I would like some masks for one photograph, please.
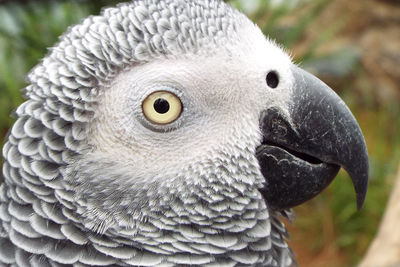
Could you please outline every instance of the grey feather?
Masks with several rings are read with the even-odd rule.
[[[30,254],[26,252],[21,249],[17,249],[15,257],[15,261],[18,266],[23,267],[27,267],[31,266],[29,262],[29,260]]]
[[[291,252],[286,243],[287,234],[284,226],[277,218],[282,215],[269,210],[258,190],[263,183],[254,154],[254,148],[260,136],[254,125],[244,125],[232,128],[232,136],[240,136],[240,143],[233,140],[223,140],[215,153],[207,152],[195,162],[164,173],[147,173],[141,169],[132,172],[125,160],[94,153],[103,148],[94,145],[90,136],[96,132],[95,121],[103,118],[99,110],[100,100],[120,75],[152,61],[177,59],[183,56],[204,55],[211,57],[221,51],[231,56],[236,53],[230,48],[253,42],[246,39],[243,29],[251,29],[253,35],[264,38],[257,28],[244,16],[221,1],[213,0],[192,1],[186,0],[137,0],[111,8],[105,9],[100,16],[91,16],[69,30],[37,67],[27,76],[30,84],[26,88],[26,101],[15,111],[18,117],[3,148],[3,166],[4,182],[0,188],[0,263],[18,266],[184,266],[190,265],[215,266],[290,266],[293,261]],[[254,129],[251,133],[243,133],[242,128]]]

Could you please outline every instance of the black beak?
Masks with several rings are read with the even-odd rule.
[[[362,207],[367,191],[369,172],[368,154],[364,138],[360,128],[353,115],[343,101],[325,84],[317,78],[294,65],[292,69],[295,82],[288,116],[277,107],[267,109],[261,114],[260,125],[263,135],[263,141],[257,150],[257,157],[263,174],[266,180],[266,185],[261,191],[268,204],[274,209],[284,209],[298,205],[314,197],[329,185],[341,167],[345,169],[352,179],[356,194],[358,210]]]

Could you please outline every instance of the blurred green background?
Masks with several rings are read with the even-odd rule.
[[[400,6],[398,1],[369,0],[361,1],[333,0],[233,0],[227,1],[247,14],[262,30],[268,36],[282,44],[293,57],[294,61],[318,76],[336,90],[349,106],[358,120],[366,138],[370,155],[371,173],[369,189],[364,208],[360,212],[356,211],[355,198],[351,182],[346,172],[340,172],[339,176],[325,192],[311,201],[295,209],[297,217],[294,224],[290,225],[291,245],[298,256],[298,260],[301,266],[354,266],[361,259],[376,231],[388,198],[400,157],[400,49]],[[75,0],[77,1],[44,1],[0,2],[0,142],[3,143],[8,130],[14,119],[10,114],[23,100],[21,89],[26,85],[25,78],[27,73],[47,52],[47,48],[53,45],[68,26],[77,23],[83,18],[91,14],[98,14],[103,6],[110,6],[122,1],[101,0],[93,1]]]

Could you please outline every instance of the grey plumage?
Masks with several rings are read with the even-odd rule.
[[[242,14],[218,0],[191,1],[187,0],[138,0],[104,10],[100,16],[89,17],[62,36],[59,42],[28,76],[30,85],[26,87],[26,100],[16,111],[18,118],[3,148],[4,163],[3,168],[4,183],[0,186],[0,264],[14,266],[185,266],[190,265],[213,266],[290,266],[293,262],[293,255],[286,243],[287,231],[279,216],[292,217],[291,209],[272,210],[259,191],[265,184],[255,152],[262,139],[258,118],[266,106],[278,105],[288,111],[292,83],[289,57],[275,44],[264,37],[259,29]],[[141,106],[144,97],[155,90],[167,90],[179,96],[185,107],[181,117],[167,126],[149,123],[142,115]],[[265,72],[254,72],[259,66],[280,71],[282,90],[272,92],[262,101]]]
[[[36,262],[41,266],[58,264],[164,266],[195,264],[199,265],[214,264],[232,266],[236,263],[250,264],[279,264],[279,257],[290,253],[283,239],[286,233],[277,232],[275,237],[270,235],[271,221],[276,224],[275,228],[283,228],[260,200],[260,195],[248,189],[225,188],[218,184],[205,190],[192,188],[185,196],[154,200],[154,207],[174,201],[177,205],[164,214],[147,210],[146,203],[135,203],[140,200],[151,201],[140,194],[157,195],[157,192],[145,191],[133,193],[123,188],[124,184],[119,184],[120,176],[129,176],[123,170],[118,173],[113,162],[105,162],[101,174],[96,173],[96,159],[91,159],[78,165],[90,178],[101,183],[90,185],[98,188],[98,192],[111,197],[96,199],[82,189],[82,204],[74,199],[74,187],[79,188],[82,176],[75,179],[65,179],[65,173],[72,177],[80,171],[64,168],[88,149],[84,141],[87,136],[86,126],[94,115],[97,98],[104,86],[120,72],[139,62],[150,61],[155,58],[178,55],[187,51],[195,52],[207,43],[232,42],[236,27],[242,23],[249,23],[242,15],[218,1],[136,1],[114,8],[106,9],[101,16],[91,17],[83,21],[81,25],[70,28],[48,55],[29,75],[30,84],[26,89],[27,101],[17,109],[18,118],[3,149],[3,154],[6,160],[3,167],[5,182],[1,187],[2,247],[0,261],[6,264],[23,265],[22,261],[34,267]],[[122,218],[101,217],[99,222],[92,221],[86,222],[78,210],[89,208],[85,205],[103,205],[107,216],[114,213]],[[120,220],[135,224],[131,229],[106,228],[107,220]],[[248,165],[247,171],[241,175],[257,176],[257,170]],[[108,184],[111,176],[114,180],[114,186],[104,185],[98,175],[109,176],[103,180]],[[138,209],[147,216],[135,222]],[[221,165],[227,160],[242,161],[239,154],[237,159],[221,159]],[[198,171],[188,166],[188,171],[198,176]],[[124,218],[123,210],[133,217],[129,219]],[[228,176],[230,171],[221,169],[221,173]],[[268,258],[263,252],[273,250]],[[254,252],[248,249],[249,244],[255,247]],[[231,204],[221,203],[222,198]],[[212,197],[215,190],[222,190]],[[244,232],[241,237],[235,232]],[[127,197],[120,201],[121,195]],[[265,227],[258,225],[259,220]],[[201,200],[203,205],[196,204]]]

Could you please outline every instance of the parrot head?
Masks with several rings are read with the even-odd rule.
[[[290,216],[290,209],[316,196],[332,181],[342,166],[349,174],[355,188],[358,207],[362,206],[368,185],[368,156],[363,135],[354,117],[344,103],[327,85],[294,64],[288,54],[240,12],[217,0],[191,1],[185,0],[135,1],[104,10],[101,16],[94,16],[71,28],[29,76],[30,85],[26,89],[28,100],[17,109],[18,119],[4,148],[6,184],[13,184],[12,169],[23,169],[28,174],[20,176],[25,188],[33,192],[40,191],[32,181],[37,179],[46,190],[34,194],[40,201],[54,204],[83,235],[93,243],[94,252],[114,258],[113,264],[143,265],[176,264],[234,264],[254,266],[290,266],[293,256],[286,243],[287,233],[278,216]],[[108,241],[98,241],[100,235]],[[122,249],[116,254],[115,247]]]

